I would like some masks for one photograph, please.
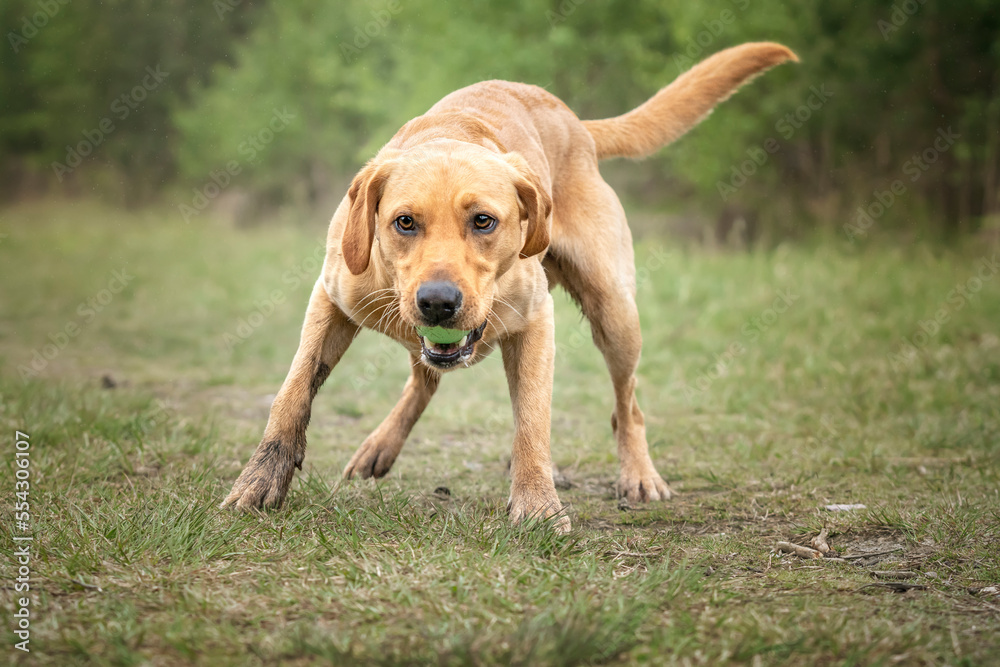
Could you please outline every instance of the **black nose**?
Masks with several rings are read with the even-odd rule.
[[[426,282],[417,289],[416,299],[418,308],[429,326],[436,325],[453,317],[462,304],[462,293],[454,283],[443,281]]]

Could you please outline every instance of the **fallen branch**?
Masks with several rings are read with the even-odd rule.
[[[823,553],[818,550],[788,542],[781,541],[777,543],[776,547],[779,551],[792,554],[807,559],[818,559],[823,557]]]

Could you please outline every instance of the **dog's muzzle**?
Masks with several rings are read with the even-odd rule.
[[[476,343],[481,339],[487,323],[485,320],[480,326],[470,332],[463,338],[457,342],[444,344],[435,343],[418,334],[422,349],[422,358],[433,367],[444,369],[452,368],[458,364],[468,360],[473,354]]]

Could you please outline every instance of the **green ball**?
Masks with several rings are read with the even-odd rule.
[[[432,327],[416,327],[417,333],[421,336],[436,344],[450,344],[459,342],[464,337],[470,333],[469,331],[449,329],[438,326]]]

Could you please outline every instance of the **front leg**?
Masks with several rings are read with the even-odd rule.
[[[511,492],[508,508],[512,521],[516,523],[528,518],[543,518],[558,516],[552,526],[559,532],[569,532],[570,519],[564,513],[553,483],[550,447],[552,390],[554,378],[554,316],[551,296],[546,292],[542,303],[530,319],[525,329],[502,340],[500,344],[512,402],[515,430],[511,460]]]
[[[410,355],[411,373],[398,403],[383,421],[365,440],[355,453],[343,472],[344,479],[374,477],[378,478],[387,474],[401,450],[408,435],[430,401],[440,382],[441,374],[429,368],[421,362],[418,357]]]
[[[267,507],[280,507],[287,493],[295,468],[301,469],[306,447],[306,429],[310,419],[312,402],[318,390],[351,343],[359,328],[329,299],[321,279],[314,287],[306,313],[299,345],[288,374],[272,404],[268,422],[261,442],[220,507],[234,505],[239,509],[253,509]]]

